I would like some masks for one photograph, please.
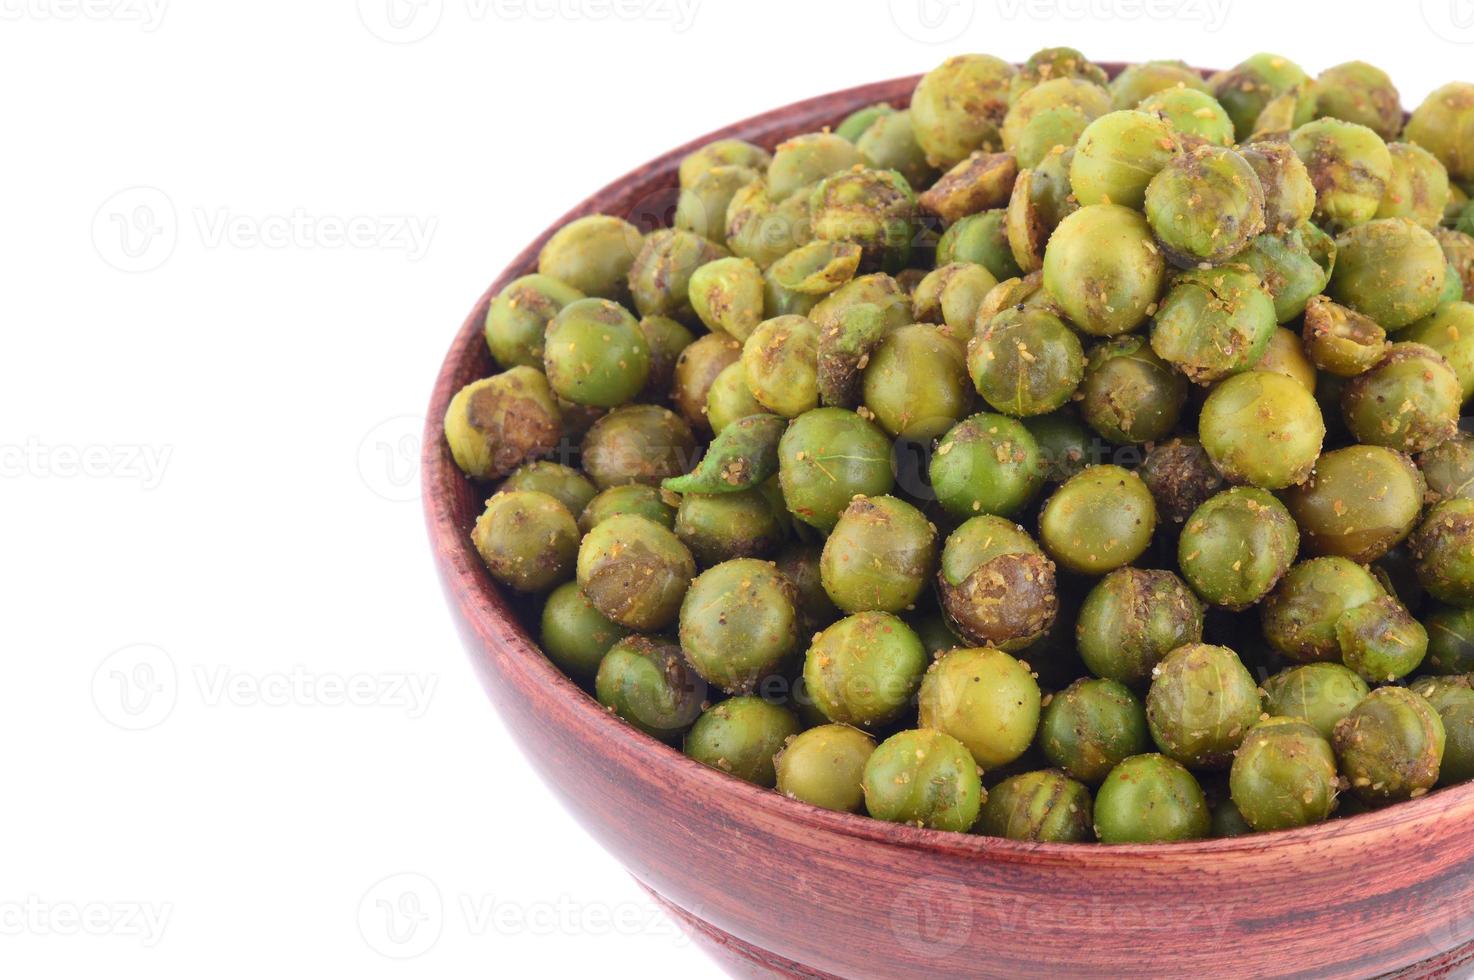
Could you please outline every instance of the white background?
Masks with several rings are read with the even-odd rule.
[[[0,224],[0,500],[5,669],[0,694],[5,779],[0,794],[0,971],[9,976],[345,976],[710,975],[716,972],[546,795],[505,737],[454,637],[425,548],[414,470],[422,409],[447,342],[484,286],[530,237],[586,194],[678,141],[799,97],[929,68],[949,54],[978,49],[1019,61],[1042,44],[1073,44],[1099,60],[1174,57],[1221,67],[1268,46],[1316,71],[1354,56],[1392,70],[1410,107],[1439,82],[1474,75],[1474,11],[1466,0],[1384,3],[1217,0],[1020,0],[833,3],[666,0],[399,0],[413,17],[392,23],[390,1],[0,0],[3,172]],[[389,910],[418,929],[386,933]]]

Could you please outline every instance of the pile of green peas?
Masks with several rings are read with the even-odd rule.
[[[769,148],[724,138],[682,160],[673,227],[641,229],[612,214],[577,218],[546,241],[536,267],[491,299],[484,334],[499,372],[457,392],[444,417],[447,446],[466,476],[492,492],[470,536],[491,577],[515,594],[547,656],[622,720],[713,768],[811,805],[924,827],[1033,841],[1166,842],[1294,828],[1415,798],[1474,776],[1474,437],[1459,428],[1474,375],[1474,83],[1444,85],[1404,119],[1400,94],[1384,71],[1357,61],[1312,76],[1284,57],[1262,53],[1210,78],[1173,60],[1132,65],[1113,78],[1075,49],[1046,48],[1018,68],[990,55],[957,55],[922,77],[907,107],[876,104]]]

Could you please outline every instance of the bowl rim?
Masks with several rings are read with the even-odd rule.
[[[974,859],[1060,863],[1240,856],[1386,831],[1461,805],[1474,798],[1474,783],[1439,789],[1413,800],[1300,828],[1168,843],[1038,843],[891,823],[861,814],[836,812],[802,802],[713,769],[690,758],[676,748],[642,732],[613,715],[547,658],[513,615],[509,598],[491,578],[470,543],[469,528],[457,523],[448,492],[454,481],[467,481],[450,456],[442,425],[447,405],[483,337],[484,313],[489,302],[508,282],[535,269],[538,250],[557,229],[576,218],[599,212],[624,198],[624,191],[654,176],[672,176],[682,156],[707,143],[722,138],[747,138],[799,116],[845,105],[855,108],[884,99],[895,102],[898,86],[908,93],[921,75],[910,75],[838,90],[756,114],[679,145],[601,187],[538,234],[495,278],[465,318],[439,368],[427,412],[421,455],[422,497],[432,553],[446,584],[447,598],[481,637],[496,637],[497,648],[528,681],[557,691],[570,718],[624,758],[668,770],[671,780],[724,795],[740,806],[766,811],[776,818],[845,838]],[[1122,65],[1102,63],[1114,77]],[[489,651],[472,651],[473,658],[483,658]]]

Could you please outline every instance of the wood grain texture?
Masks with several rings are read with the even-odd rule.
[[[577,819],[736,973],[749,976],[860,977],[1372,977],[1469,976],[1474,955],[1474,786],[1455,788],[1382,811],[1296,831],[1167,846],[1039,845],[898,826],[809,807],[705,768],[612,717],[541,655],[476,557],[467,537],[483,497],[454,467],[440,425],[452,393],[493,369],[480,332],[489,299],[510,279],[534,269],[537,251],[552,231],[574,217],[597,212],[625,215],[647,227],[662,223],[675,194],[677,161],[690,149],[718,136],[737,136],[770,147],[786,136],[834,124],[852,109],[883,99],[904,106],[916,79],[904,78],[827,95],[755,117],[673,150],[591,196],[531,243],[488,288],[459,331],[434,387],[423,448],[423,497],[433,553],[455,618],[488,693],[526,755]]]

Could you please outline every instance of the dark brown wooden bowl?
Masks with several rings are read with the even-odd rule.
[[[483,495],[457,471],[442,436],[441,421],[453,392],[494,370],[481,334],[488,301],[510,279],[534,270],[538,250],[553,231],[572,218],[592,213],[668,218],[680,157],[711,138],[734,136],[772,147],[783,137],[832,125],[853,109],[881,100],[905,105],[915,77],[857,87],[759,115],[669,152],[602,189],[556,222],[517,256],[482,296],[454,340],[431,396],[423,453],[423,496],[433,553],[463,639],[500,714],[548,785],[590,833],[735,974],[815,977],[1226,977],[1467,976],[1474,972],[1474,785],[1452,789],[1380,811],[1310,828],[1234,839],[1165,845],[1040,845],[919,829],[810,807],[706,768],[611,716],[541,655],[468,541]]]

